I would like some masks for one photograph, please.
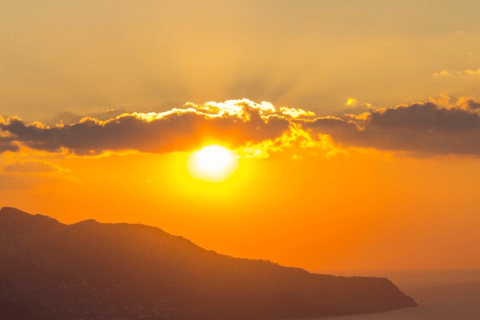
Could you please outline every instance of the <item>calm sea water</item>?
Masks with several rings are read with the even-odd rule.
[[[351,316],[322,318],[322,320],[328,319],[343,320],[432,320],[440,319],[441,320],[480,320],[480,270],[464,270],[458,271],[447,270],[443,271],[413,271],[341,272],[327,272],[331,274],[351,276],[352,275],[387,277],[403,292],[413,298],[419,305],[420,307],[408,308],[385,313]]]

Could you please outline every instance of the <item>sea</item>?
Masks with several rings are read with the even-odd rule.
[[[311,320],[323,320],[327,319],[344,320],[437,320],[480,320],[480,270],[437,270],[433,271],[415,270],[407,271],[343,271],[317,272],[346,276],[364,276],[387,277],[403,292],[414,299],[419,306],[415,307],[402,309],[384,313],[368,314],[349,316],[342,316],[322,318],[311,318]]]

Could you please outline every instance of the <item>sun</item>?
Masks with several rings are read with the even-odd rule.
[[[226,180],[236,169],[238,165],[238,157],[236,153],[218,145],[209,145],[191,154],[188,160],[188,169],[191,175],[198,179],[213,182],[220,182]]]

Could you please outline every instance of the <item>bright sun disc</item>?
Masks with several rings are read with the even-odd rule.
[[[216,145],[211,145],[205,147],[202,149],[191,154],[188,160],[188,170],[195,178],[208,181],[217,182],[225,181],[235,170],[237,166],[237,157],[235,153],[223,147]]]

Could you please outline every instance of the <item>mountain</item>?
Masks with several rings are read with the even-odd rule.
[[[329,275],[313,274],[299,268],[284,267],[267,261],[234,258],[211,251],[204,250],[183,237],[171,235],[157,228],[136,224],[103,224],[92,219],[67,226],[47,216],[29,214],[13,208],[1,208],[0,213],[0,278],[10,281],[17,291],[37,307],[31,309],[39,316],[54,319],[269,319],[310,317],[360,313],[382,312],[417,305],[412,299],[404,294],[386,278],[340,277]]]
[[[7,279],[3,277],[0,277],[0,314],[2,319],[29,320],[38,320],[42,319],[41,315],[43,314],[41,307],[36,301],[32,300],[20,293],[12,283]]]

